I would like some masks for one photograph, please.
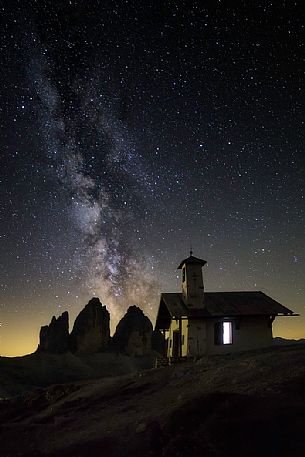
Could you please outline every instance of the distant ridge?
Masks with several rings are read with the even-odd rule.
[[[280,337],[276,337],[274,338],[273,339],[273,344],[276,345],[284,345],[301,344],[305,344],[305,339],[303,338],[297,340],[295,339],[287,339]]]

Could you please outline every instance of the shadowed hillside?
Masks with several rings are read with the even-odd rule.
[[[109,377],[123,375],[154,366],[155,358],[153,354],[141,357],[132,357],[120,354],[105,353],[87,354],[79,354],[75,355],[70,353],[60,354],[37,353],[21,357],[10,358],[0,357],[0,397],[8,397],[24,393],[39,387],[45,387],[57,383],[65,383],[104,377]]]
[[[111,378],[56,385],[28,393],[21,397],[0,402],[0,427],[1,456],[67,456],[71,457],[92,456],[177,456],[234,457],[243,456],[305,457],[305,348],[301,346],[289,346],[242,354],[204,358],[195,363],[189,363]]]

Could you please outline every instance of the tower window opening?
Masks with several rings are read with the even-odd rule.
[[[182,282],[185,282],[185,267],[183,267],[182,272]]]

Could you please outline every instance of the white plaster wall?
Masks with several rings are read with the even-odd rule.
[[[253,317],[244,317],[239,319],[239,329],[236,329],[235,322],[232,318],[233,343],[229,345],[214,345],[214,324],[221,321],[221,319],[209,319],[207,322],[207,354],[220,354],[225,353],[238,352],[270,346],[272,343],[272,328],[268,326],[269,318],[268,316],[255,316]]]
[[[197,357],[206,354],[207,348],[207,324],[205,320],[196,320],[188,320],[188,349],[186,355],[189,357]]]
[[[203,287],[202,266],[197,264],[186,264],[184,268],[185,268],[185,281],[181,283],[183,296],[187,303],[191,307],[202,307],[203,305],[204,290]]]

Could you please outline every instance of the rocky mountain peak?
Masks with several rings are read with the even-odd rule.
[[[114,349],[118,352],[127,354],[133,356],[139,356],[149,354],[151,351],[151,340],[153,328],[152,323],[139,307],[135,306],[130,306],[124,316],[118,324],[116,328],[116,331],[113,337],[113,343]]]
[[[105,305],[104,307],[98,298],[94,296],[79,314],[76,319],[70,337],[70,348],[71,352],[86,353],[91,353],[104,351],[108,348],[110,337],[110,325],[109,327],[110,316]]]
[[[50,324],[45,326],[41,327],[40,333],[38,350],[42,352],[63,353],[68,351],[69,347],[69,316],[66,310],[62,315],[57,318],[53,316]]]

